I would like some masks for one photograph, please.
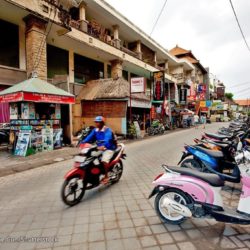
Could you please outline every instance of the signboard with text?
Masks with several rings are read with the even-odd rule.
[[[144,93],[145,91],[145,78],[143,77],[133,77],[135,78],[131,78],[131,93]]]
[[[164,99],[164,72],[160,71],[158,72],[154,72],[153,75],[153,80],[154,78],[153,85],[153,100],[156,101],[163,101]]]

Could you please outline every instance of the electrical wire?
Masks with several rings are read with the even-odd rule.
[[[157,18],[155,23],[154,24],[152,29],[150,33],[150,37],[151,36],[159,20],[166,5],[167,1],[168,0],[165,0],[164,4]]]
[[[248,50],[250,51],[250,47],[247,42],[246,38],[244,34],[240,24],[235,10],[233,5],[232,0],[229,0],[230,3],[235,17],[237,23],[239,28],[244,41]]]
[[[243,82],[245,83],[241,83],[230,86],[226,86],[229,88],[233,88],[245,85],[250,83],[250,82]]]
[[[233,91],[238,94],[239,93],[240,93],[250,90],[250,87],[237,91]]]
[[[41,58],[42,52],[43,47],[45,42],[46,42],[48,36],[51,31],[56,15],[57,11],[56,7],[55,6],[54,13],[55,11],[53,19],[47,33],[46,34],[46,29],[45,31],[45,35],[44,39],[41,40],[41,43],[38,51],[36,55],[36,60],[34,61],[33,70],[34,71],[36,70],[39,64]]]

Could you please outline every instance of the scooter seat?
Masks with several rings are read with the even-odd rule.
[[[197,178],[206,182],[212,186],[216,187],[220,187],[224,186],[224,182],[218,175],[210,173],[205,173],[195,170],[188,168],[176,167],[172,166],[170,167],[168,166],[167,168],[172,171],[175,172],[179,173],[182,175],[190,176],[196,178]]]
[[[232,138],[232,135],[223,135],[211,133],[206,133],[205,131],[205,134],[209,137],[211,137],[219,140],[230,139]]]
[[[193,146],[200,151],[205,153],[206,154],[215,158],[223,158],[224,156],[223,152],[219,151],[211,150],[198,146]]]

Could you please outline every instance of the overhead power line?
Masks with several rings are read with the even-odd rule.
[[[164,4],[155,22],[151,31],[150,36],[151,36],[154,31],[155,28],[159,20],[166,5],[167,1],[168,0],[165,0]]]
[[[247,42],[246,38],[244,34],[240,24],[235,10],[233,5],[232,0],[229,0],[230,3],[235,17],[237,23],[239,28],[244,41],[246,45],[248,50],[250,51],[250,47]]]
[[[231,85],[233,86],[228,86],[228,88],[233,88],[241,86],[248,84],[250,84],[250,80],[249,82],[247,82]]]

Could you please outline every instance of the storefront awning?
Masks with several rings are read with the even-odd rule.
[[[75,104],[75,97],[71,94],[45,81],[35,77],[24,81],[13,86],[5,90],[0,92],[0,103],[4,103],[24,101],[35,102],[47,103],[70,104]]]

